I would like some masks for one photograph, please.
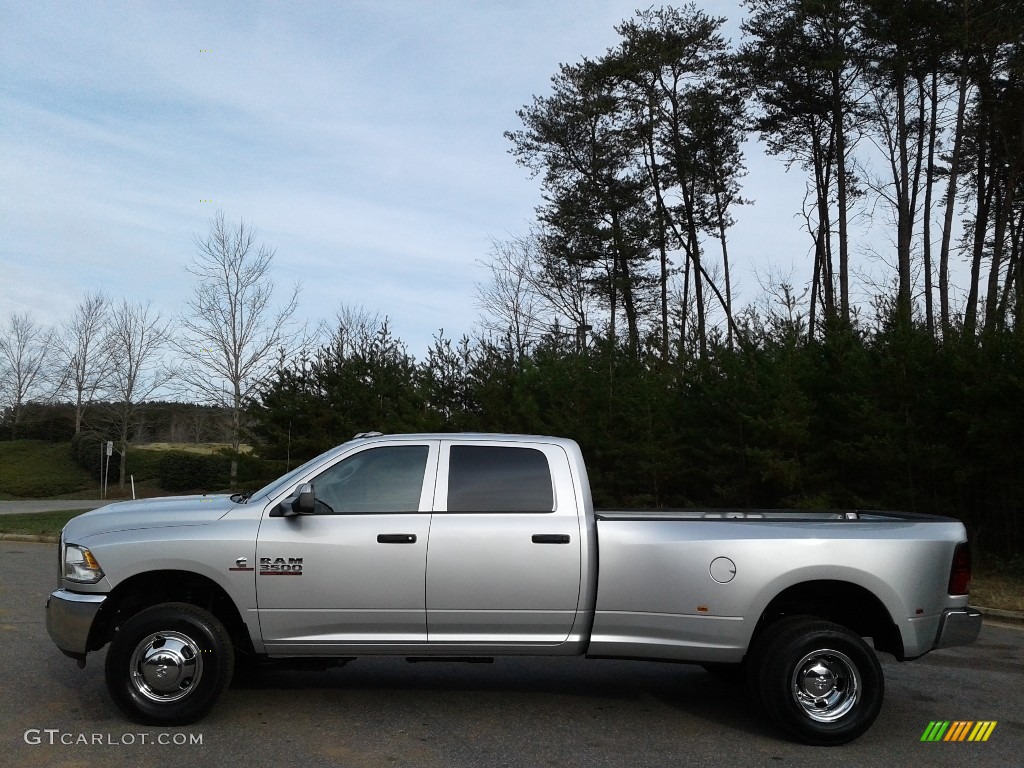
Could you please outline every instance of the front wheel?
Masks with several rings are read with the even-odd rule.
[[[767,712],[778,725],[804,743],[816,745],[836,745],[848,742],[862,735],[872,724],[880,711],[884,693],[884,677],[875,652],[858,636],[841,625],[809,617],[785,619],[767,629],[760,641],[759,666],[753,672],[759,697]]]
[[[233,669],[233,649],[229,635],[219,620],[207,611],[188,603],[166,603],[143,610],[124,623],[114,635],[106,658],[105,673],[108,689],[115,702],[124,713],[137,722],[155,725],[182,725],[194,722],[207,713],[230,682]]]

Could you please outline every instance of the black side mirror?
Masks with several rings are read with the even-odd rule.
[[[304,483],[298,489],[296,498],[292,505],[297,514],[310,514],[314,512],[315,506],[314,488],[312,484],[308,483]]]
[[[293,495],[285,499],[272,509],[268,516],[273,517],[293,517],[306,514],[312,514],[315,509],[315,498],[313,484],[305,483],[298,487]]]

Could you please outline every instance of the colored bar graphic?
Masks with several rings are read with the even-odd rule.
[[[997,725],[997,721],[930,721],[919,741],[924,742],[961,742],[965,741],[980,742],[987,741]]]
[[[980,721],[975,727],[968,738],[969,741],[987,741],[991,735],[998,721]]]
[[[963,741],[967,734],[969,729],[973,725],[973,721],[954,721],[951,726],[944,740],[945,741]]]
[[[925,730],[920,740],[924,742],[940,741],[946,732],[949,726],[949,721],[931,721]]]

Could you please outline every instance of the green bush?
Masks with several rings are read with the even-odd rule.
[[[73,436],[70,445],[71,456],[75,463],[91,475],[94,479],[99,480],[101,474],[99,458],[104,441],[94,434],[82,432]]]
[[[93,485],[88,475],[80,470],[68,456],[67,444],[54,443],[32,440],[0,441],[0,494],[16,497],[33,498],[46,498],[90,490]]]
[[[161,477],[161,469],[164,452],[130,447],[128,452],[127,465],[127,474],[133,476],[136,482],[158,479]],[[112,461],[119,460],[116,453]]]
[[[230,466],[230,458],[217,454],[200,454],[178,451],[168,451],[159,453],[158,481],[163,490],[174,492],[189,491],[211,491],[226,488],[229,482]]]
[[[241,489],[253,490],[263,486],[285,473],[286,465],[284,461],[263,459],[256,456],[251,453],[233,451],[229,448],[222,448],[216,453],[224,458],[230,463],[233,458],[237,463],[237,471],[236,486]]]
[[[0,410],[0,440],[34,440],[64,443],[68,436],[74,432],[74,407],[66,403],[39,403],[31,402],[21,405],[18,423],[15,427],[13,407]]]

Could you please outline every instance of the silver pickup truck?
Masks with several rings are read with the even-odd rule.
[[[474,434],[392,435],[368,433],[327,452],[251,495],[182,497],[112,504],[69,521],[59,543],[59,588],[47,599],[47,628],[57,647],[84,666],[86,654],[110,643],[104,671],[111,697],[128,716],[141,722],[166,725],[192,723],[208,711],[229,683],[236,664],[316,658],[342,662],[364,654],[473,660],[503,655],[580,655],[694,663],[749,686],[750,696],[789,735],[811,744],[841,744],[869,729],[881,708],[884,677],[873,647],[906,661],[942,647],[971,643],[980,632],[981,614],[967,606],[971,563],[963,524],[946,518],[892,513],[745,511],[594,511],[584,460],[575,441],[551,437]]]

